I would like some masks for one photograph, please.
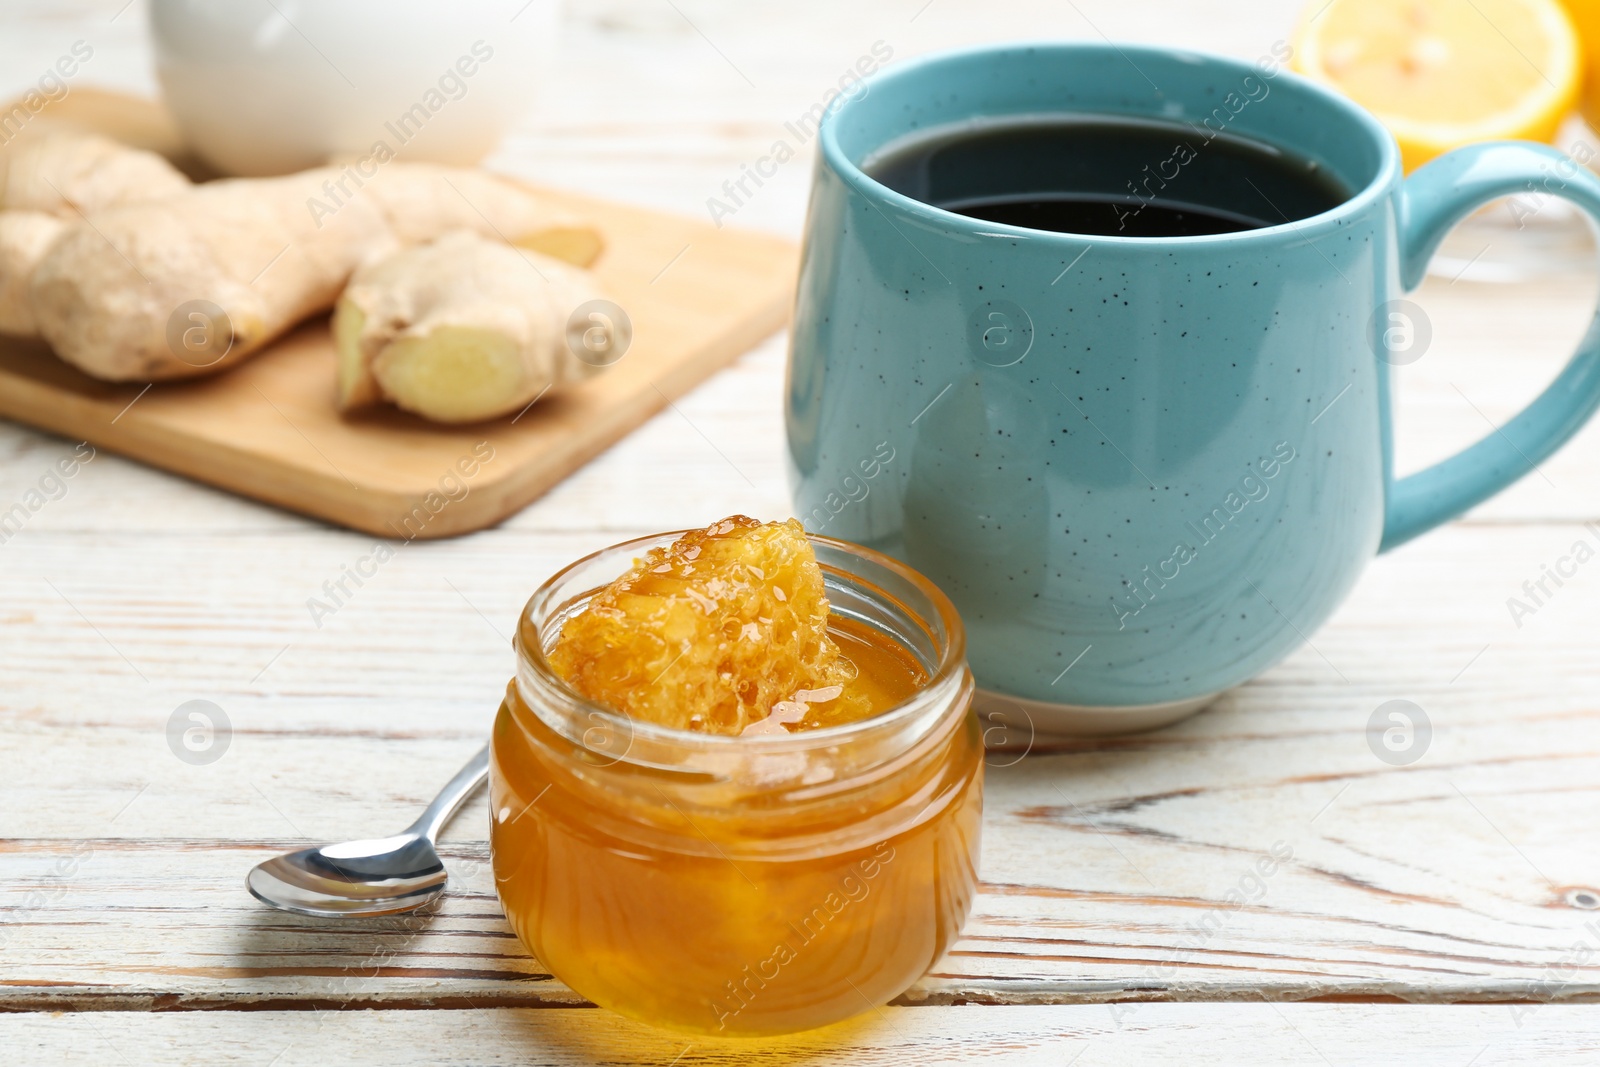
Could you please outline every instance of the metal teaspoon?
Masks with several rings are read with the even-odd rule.
[[[247,888],[256,898],[273,907],[298,914],[327,917],[361,917],[400,913],[420,908],[443,894],[448,877],[434,847],[439,831],[488,776],[488,746],[484,747],[461,769],[410,827],[393,837],[325,845],[284,854],[257,865],[247,876]]]

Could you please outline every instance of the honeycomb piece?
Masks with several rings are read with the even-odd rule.
[[[556,673],[585,697],[641,720],[684,730],[729,735],[785,732],[862,718],[874,712],[866,695],[850,691],[857,670],[828,635],[829,609],[821,570],[798,520],[767,524],[737,514],[701,530],[688,532],[668,547],[653,549],[628,572],[594,595],[583,612],[567,620],[548,658]]]

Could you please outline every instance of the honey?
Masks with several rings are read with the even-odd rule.
[[[607,550],[556,575],[530,602],[519,627],[519,671],[495,722],[491,767],[491,846],[498,891],[511,926],[547,969],[591,1001],[654,1025],[703,1034],[742,1035],[786,1033],[822,1025],[877,1007],[905,990],[943,954],[966,918],[976,881],[983,762],[959,620],[939,590],[902,565],[859,547],[812,537],[832,608],[822,634],[848,669],[854,709],[830,718],[828,701],[806,704],[804,721],[784,722],[781,734],[686,729],[620,714],[579,694],[554,667],[560,634],[645,547],[671,549],[668,535]]]
[[[910,698],[927,680],[927,673],[904,648],[851,618],[831,617],[827,633],[839,651],[840,660],[848,666],[844,697],[856,697],[853,703],[841,700],[810,704],[806,717],[797,724],[797,729],[815,729],[847,723],[865,715],[874,715],[887,710]]]

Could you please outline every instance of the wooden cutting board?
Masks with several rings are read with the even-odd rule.
[[[598,226],[607,245],[593,271],[633,322],[633,343],[620,362],[595,379],[554,391],[519,415],[467,426],[444,427],[387,407],[346,417],[335,409],[335,353],[325,318],[307,323],[254,358],[214,378],[144,385],[102,383],[61,362],[41,343],[0,336],[0,415],[242,494],[383,537],[410,539],[452,536],[492,525],[523,507],[690,388],[784,325],[790,309],[797,259],[796,246],[781,239],[555,190],[539,191]],[[77,89],[49,112],[180,158],[181,146],[159,104]]]

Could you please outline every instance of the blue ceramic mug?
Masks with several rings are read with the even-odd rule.
[[[968,627],[970,663],[987,698],[1021,706],[1042,732],[1099,733],[1151,728],[1178,719],[1282,659],[1335,610],[1370,559],[1476,504],[1524,474],[1571,436],[1600,403],[1600,333],[1592,329],[1562,375],[1520,415],[1464,452],[1406,479],[1392,476],[1389,367],[1412,322],[1399,295],[1416,285],[1445,232],[1471,210],[1536,183],[1600,218],[1600,181],[1546,146],[1505,142],[1458,149],[1403,180],[1396,144],[1372,115],[1321,87],[1275,67],[1174,51],[1085,43],[985,47],[924,58],[880,74],[833,107],[822,124],[797,301],[785,405],[796,509],[810,530],[883,549],[929,575],[954,599]],[[1070,112],[1174,121],[1279,146],[1328,168],[1354,193],[1334,208],[1300,221],[1213,236],[1099,237],[1035,230],[963,216],[903,196],[866,175],[862,162],[892,143],[950,123]]]

